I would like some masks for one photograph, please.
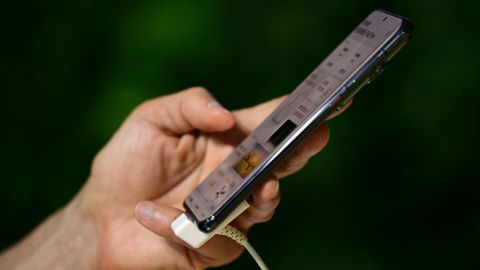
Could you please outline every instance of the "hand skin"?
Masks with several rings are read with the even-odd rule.
[[[248,134],[284,99],[278,98],[251,108],[230,112],[221,107],[205,89],[196,87],[178,93],[147,101],[135,109],[104,148],[95,157],[89,179],[79,193],[66,206],[55,213],[23,240],[0,255],[0,269],[199,269],[227,264],[241,255],[243,248],[233,241],[223,236],[216,236],[199,249],[191,249],[174,235],[170,227],[171,222],[183,212],[182,202],[187,196],[234,148]],[[248,200],[252,206],[234,221],[233,225],[246,233],[254,224],[268,221],[272,216],[280,200],[279,179],[284,177],[302,168],[310,158],[326,145],[329,136],[328,127],[324,124],[317,129],[276,172],[257,189]]]

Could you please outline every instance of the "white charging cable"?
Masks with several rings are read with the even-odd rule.
[[[258,254],[248,241],[245,235],[237,229],[229,225],[228,224],[250,206],[246,201],[243,201],[227,218],[212,231],[208,233],[206,233],[200,230],[195,222],[188,217],[185,213],[182,214],[172,222],[171,227],[176,235],[178,237],[194,248],[199,248],[212,237],[217,234],[229,237],[244,247],[254,259],[262,270],[268,270],[266,265]]]
[[[250,254],[262,270],[268,270],[268,268],[264,262],[256,251],[250,243],[248,242],[247,238],[244,234],[234,227],[230,225],[226,225],[220,232],[219,234],[222,235],[226,236],[234,240],[239,244],[243,246]]]

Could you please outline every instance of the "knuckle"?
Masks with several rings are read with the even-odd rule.
[[[133,115],[141,115],[145,113],[146,112],[150,111],[150,109],[153,105],[151,100],[147,100],[140,103],[140,104],[135,107],[133,111]]]
[[[248,212],[246,216],[246,217],[254,223],[263,222],[270,220],[273,216],[280,201],[279,197],[274,200],[270,202],[268,206],[261,210],[259,209],[252,209],[252,211]]]
[[[263,221],[264,222],[266,222],[272,219],[275,213],[275,211],[272,211],[269,215],[265,216],[265,217]]]
[[[196,95],[211,95],[211,94],[205,87],[199,86],[195,86],[186,89],[185,92],[190,93]]]
[[[275,212],[275,209],[270,210],[272,211],[262,212],[258,212],[251,218],[256,222],[266,222],[270,220],[273,216]]]
[[[156,98],[158,99],[151,99],[144,101],[137,106],[134,110],[134,114],[142,116],[149,115],[153,113],[157,114],[164,115],[166,110],[167,110],[167,106],[166,106],[161,98]]]

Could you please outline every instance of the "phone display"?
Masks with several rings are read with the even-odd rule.
[[[382,71],[383,66],[410,38],[413,25],[408,19],[382,10],[376,10],[360,23],[320,65],[248,136],[234,150],[185,200],[184,205],[188,215],[194,220],[202,231],[209,232],[228,216],[241,201],[245,200],[258,185],[281,164],[302,140],[316,127],[326,120],[331,113],[342,108],[360,89]]]

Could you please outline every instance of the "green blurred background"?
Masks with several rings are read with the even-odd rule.
[[[173,92],[195,85],[206,86],[227,108],[234,109],[252,105],[289,92],[372,10],[379,7],[410,17],[416,24],[413,40],[392,62],[386,72],[359,94],[354,103],[342,116],[330,122],[331,138],[329,145],[302,171],[282,182],[283,200],[272,222],[256,226],[250,234],[251,241],[271,269],[479,269],[480,199],[479,166],[480,110],[478,84],[480,80],[478,7],[467,1],[423,1],[413,0],[391,1],[302,1],[63,1],[46,1],[11,2],[2,4],[1,71],[1,115],[0,248],[4,248],[20,239],[51,213],[69,201],[87,179],[92,158],[106,142],[130,111],[143,100]],[[226,269],[256,269],[253,260],[245,254]]]

